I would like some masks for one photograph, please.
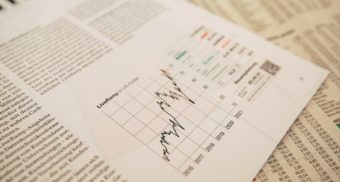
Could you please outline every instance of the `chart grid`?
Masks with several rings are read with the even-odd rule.
[[[223,95],[216,99],[207,98],[205,93],[208,88],[208,85],[202,85],[200,89],[194,88],[190,88],[196,84],[197,79],[192,78],[185,83],[182,82],[185,72],[179,71],[171,80],[162,74],[159,74],[154,77],[149,76],[141,79],[130,87],[123,93],[109,104],[102,112],[151,150],[153,153],[166,160],[169,164],[182,173],[185,168],[189,165],[198,164],[197,157],[208,154],[207,147],[216,141],[217,132],[223,130],[227,121],[233,117],[232,114],[236,107],[236,103],[231,108],[221,107],[220,103],[225,99]],[[155,93],[170,93],[174,86],[174,83],[196,103],[191,103],[183,99],[171,99],[168,103],[172,106],[167,108],[169,113],[172,113],[183,128],[178,128],[174,130],[174,125],[170,121],[169,115],[160,108],[159,99]],[[166,148],[168,155],[164,153],[165,148],[160,142],[165,131],[175,131],[179,134],[166,136]]]

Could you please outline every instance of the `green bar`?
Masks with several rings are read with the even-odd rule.
[[[340,123],[338,123],[336,124],[339,129],[340,129]]]
[[[178,53],[177,57],[176,55],[176,60],[180,60],[187,52],[188,51],[185,51]]]
[[[336,125],[340,130],[340,123],[339,123],[337,124]]]

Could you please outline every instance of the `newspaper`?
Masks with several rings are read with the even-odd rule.
[[[200,6],[212,12],[247,28],[257,33],[268,40],[280,46],[301,57],[311,61],[331,71],[327,80],[315,95],[308,105],[293,125],[256,177],[254,181],[340,181],[340,176],[340,61],[340,0],[334,0],[327,1],[321,0],[311,0],[307,1],[301,0],[296,1],[256,0],[231,0],[227,1],[217,0],[212,1],[208,0],[191,0],[191,2]]]
[[[161,182],[251,181],[279,143],[289,128],[325,80],[329,72],[278,47],[251,32],[200,9],[186,1],[178,0],[32,0],[25,3],[19,3],[11,8],[6,7],[0,14],[0,181],[39,181],[68,182],[102,181],[121,182],[134,181]],[[328,154],[327,163],[336,158]],[[306,129],[302,125],[297,125],[301,131]],[[322,137],[329,142],[335,142],[328,138]]]

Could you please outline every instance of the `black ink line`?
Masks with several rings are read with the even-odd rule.
[[[16,0],[6,0],[10,3],[13,4],[17,4]]]
[[[163,70],[161,70],[162,74],[172,82],[173,88],[175,91],[168,90],[168,93],[164,92],[155,92],[155,95],[158,97],[159,101],[156,101],[162,111],[166,113],[170,118],[171,119],[168,119],[171,125],[172,129],[171,129],[167,131],[162,131],[161,133],[161,137],[160,142],[163,147],[163,158],[168,161],[170,161],[169,157],[170,153],[168,149],[168,145],[170,145],[166,137],[169,136],[173,135],[179,138],[180,136],[178,132],[178,129],[186,130],[185,129],[178,121],[176,117],[169,112],[166,108],[171,108],[171,107],[170,103],[165,100],[165,98],[169,98],[173,100],[177,100],[183,99],[191,103],[191,104],[195,104],[195,102],[186,95],[174,80],[168,73],[167,71]]]

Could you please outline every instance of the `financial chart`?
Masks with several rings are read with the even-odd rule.
[[[242,113],[237,107],[237,103],[223,104],[226,99],[224,95],[220,95],[213,97],[206,93],[209,89],[209,85],[207,85],[183,71],[175,70],[171,64],[168,69],[160,70],[156,73],[140,79],[128,86],[125,91],[120,93],[102,112],[118,125],[129,133],[153,152],[181,173],[186,176],[190,174],[200,162],[205,159],[226,133],[235,123]]]

